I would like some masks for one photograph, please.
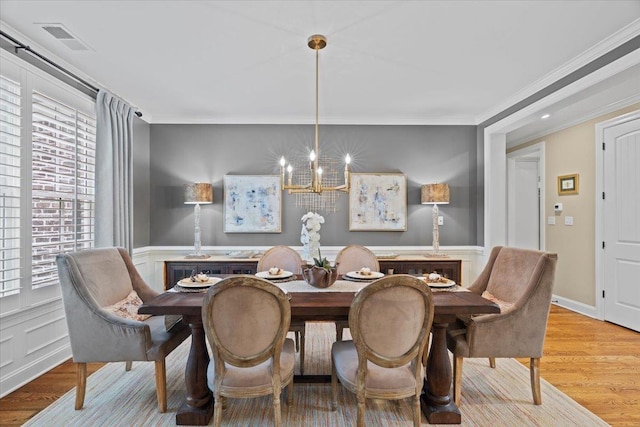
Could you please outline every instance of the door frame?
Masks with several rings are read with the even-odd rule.
[[[518,159],[536,159],[538,163],[539,184],[538,184],[540,197],[539,198],[539,250],[545,250],[546,247],[545,212],[546,201],[545,196],[545,140],[535,144],[519,149],[507,153],[507,243],[512,237],[515,220],[515,215],[513,202],[514,196],[514,190],[513,185],[508,184],[514,182],[515,174],[515,164]]]
[[[604,188],[604,152],[603,148],[604,140],[604,133],[607,128],[619,125],[632,120],[640,119],[640,111],[635,111],[595,124],[595,169],[596,173],[595,178],[596,203],[595,222],[595,275],[596,282],[595,287],[596,315],[599,320],[605,320],[605,302],[602,294],[605,289],[604,283],[605,261],[604,252],[602,246],[604,239],[604,202],[602,195]]]

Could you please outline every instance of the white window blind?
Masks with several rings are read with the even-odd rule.
[[[32,97],[32,287],[36,288],[58,283],[55,259],[57,254],[80,250],[93,247],[94,237],[95,202],[95,151],[96,129],[95,118],[51,98],[34,90]]]
[[[0,76],[0,216],[0,251],[0,297],[19,292],[21,265],[20,259],[21,237],[20,229],[21,151],[20,143],[22,106],[21,102],[20,83],[12,80],[4,76]]]

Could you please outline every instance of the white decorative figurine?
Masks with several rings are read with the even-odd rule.
[[[302,256],[305,260],[309,260],[312,265],[313,263],[313,257],[319,253],[320,243],[320,236],[319,231],[325,219],[319,214],[313,212],[309,212],[302,217],[302,227],[300,240],[303,245],[303,252]]]

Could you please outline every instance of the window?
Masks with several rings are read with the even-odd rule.
[[[46,300],[59,295],[56,261],[56,255],[93,247],[95,215],[95,146],[96,134],[95,101],[16,59],[1,52],[3,65],[0,75],[0,210],[2,214],[0,225],[1,258],[0,263],[0,309],[2,313],[19,308],[23,305]]]
[[[55,260],[57,254],[75,251],[92,247],[94,239],[95,140],[96,128],[95,119],[34,90],[32,98],[32,226],[32,286],[36,287],[57,284],[57,271]]]
[[[0,216],[0,242],[1,246],[0,275],[0,297],[17,292],[20,286],[20,195],[21,179],[20,158],[21,117],[22,113],[20,91],[20,83],[0,75]]]

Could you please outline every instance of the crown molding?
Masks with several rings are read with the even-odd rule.
[[[475,118],[474,123],[479,124],[495,116],[521,101],[534,94],[582,67],[635,37],[640,35],[640,18],[636,20],[610,36],[606,38],[576,57],[532,84],[517,92],[480,116]]]

